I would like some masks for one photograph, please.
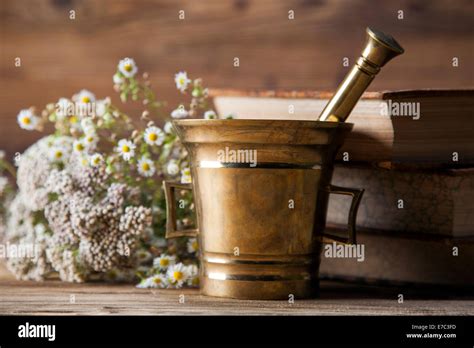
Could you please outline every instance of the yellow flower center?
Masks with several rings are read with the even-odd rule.
[[[198,242],[196,241],[195,240],[192,244],[192,248],[195,250],[199,249],[198,248]]]
[[[77,151],[81,151],[84,150],[84,147],[82,143],[78,143],[77,145],[76,143],[76,149]]]
[[[83,96],[81,99],[83,103],[89,103],[91,101],[90,97],[86,96]]]
[[[199,284],[199,277],[194,277],[192,280],[192,285],[194,286],[198,286]]]
[[[23,123],[27,125],[31,124],[31,119],[27,116],[26,116],[22,118],[22,123]]]
[[[173,271],[173,278],[178,281],[182,279],[183,277],[183,273],[179,271],[175,271],[174,273]]]
[[[70,119],[70,123],[73,123],[74,124],[78,122],[78,117],[76,116],[71,116]]]
[[[148,171],[150,170],[150,166],[149,164],[145,162],[145,163],[142,164],[142,167],[143,171],[147,172]]]
[[[63,155],[62,151],[56,151],[55,156],[55,157],[59,159],[59,157],[60,159]]]
[[[154,278],[154,280],[153,280],[155,284],[160,284],[161,283],[161,279],[159,278]]]
[[[96,165],[100,163],[100,158],[99,157],[95,157],[93,160],[93,163]]]
[[[130,152],[130,147],[127,145],[123,145],[122,148],[122,152],[126,153]]]
[[[167,259],[161,259],[160,262],[160,266],[168,266],[169,262],[169,260]]]
[[[155,133],[150,133],[148,137],[150,141],[156,141],[158,138],[157,134]]]
[[[184,77],[182,77],[179,79],[179,83],[182,85],[184,85],[186,80]]]
[[[124,70],[128,72],[131,72],[133,68],[131,64],[125,64],[124,66]]]

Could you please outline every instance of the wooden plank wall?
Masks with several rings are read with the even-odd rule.
[[[349,57],[352,64],[364,41],[364,28],[368,25],[387,31],[397,38],[406,49],[406,54],[387,66],[371,87],[372,90],[417,88],[456,88],[473,86],[473,26],[474,2],[470,0],[371,1],[357,0],[207,0],[203,1],[165,0],[2,0],[0,6],[1,45],[0,58],[1,91],[0,96],[0,149],[6,149],[10,155],[27,147],[39,134],[19,130],[16,124],[17,110],[32,105],[41,106],[62,96],[69,96],[83,88],[91,89],[100,97],[113,95],[111,78],[119,59],[128,56],[135,58],[141,70],[150,72],[154,85],[161,95],[174,105],[181,100],[173,86],[173,74],[183,68],[193,76],[202,76],[211,87],[310,89],[333,90],[349,68],[342,66],[342,57]],[[14,67],[14,57],[21,57],[22,67]],[[240,68],[233,67],[233,57],[240,57]],[[452,67],[452,57],[459,57],[459,68]],[[69,20],[70,9],[76,10],[76,20]],[[139,106],[128,108],[131,113],[140,114]],[[185,10],[185,20],[178,20],[179,10]],[[288,20],[288,10],[294,10],[295,20]],[[397,18],[400,9],[405,17],[401,20]]]

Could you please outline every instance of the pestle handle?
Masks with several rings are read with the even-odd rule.
[[[366,28],[367,38],[366,44],[359,59],[338,88],[335,94],[324,108],[318,119],[320,121],[344,122],[350,114],[352,110],[364,92],[383,66],[389,61],[400,54],[404,53],[404,50],[396,40],[391,36],[375,29]]]

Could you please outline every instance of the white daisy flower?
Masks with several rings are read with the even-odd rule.
[[[78,103],[82,103],[86,104],[95,102],[96,98],[94,94],[91,92],[87,90],[83,89],[78,93],[74,95],[72,99],[76,102]]]
[[[65,160],[67,156],[67,152],[65,148],[63,147],[55,146],[51,148],[49,152],[49,157],[51,161],[55,162],[59,161],[63,161]]]
[[[192,181],[191,172],[190,168],[184,168],[181,172],[181,183],[191,183]]]
[[[195,265],[189,265],[188,267],[187,265],[187,270],[188,276],[187,285],[193,287],[198,287],[199,285],[199,270],[197,266]]]
[[[173,118],[180,119],[188,117],[189,114],[187,110],[186,111],[183,105],[180,105],[179,107],[171,112],[171,117]]]
[[[78,159],[79,162],[78,162],[81,166],[85,168],[86,167],[90,165],[90,157],[88,156],[80,156]]]
[[[181,91],[181,92],[185,92],[188,86],[191,82],[191,81],[188,77],[186,72],[182,71],[175,74],[175,81],[177,89]]]
[[[173,126],[171,122],[169,121],[167,122],[166,122],[163,129],[164,129],[165,133],[169,134],[173,134],[174,132]]]
[[[172,176],[173,176],[178,174],[180,169],[177,161],[175,160],[170,160],[168,164],[167,165],[167,173]]]
[[[142,176],[149,177],[153,176],[156,170],[155,166],[152,160],[148,159],[149,158],[142,157],[138,162],[137,167],[138,165],[138,171]]]
[[[39,118],[32,113],[31,110],[27,109],[22,109],[17,116],[17,120],[19,124],[22,129],[30,130],[34,130],[37,126],[39,122]]]
[[[104,157],[100,154],[98,153],[94,153],[96,154],[91,155],[89,159],[89,162],[92,167],[96,167],[100,165],[104,161]]]
[[[113,75],[113,83],[117,85],[119,85],[123,83],[124,81],[123,77],[119,74],[117,73]]]
[[[142,280],[137,286],[137,288],[165,288],[168,286],[168,282],[167,277],[161,274],[159,274],[147,278]]]
[[[217,115],[215,111],[211,110],[209,110],[204,113],[204,119],[217,119]]]
[[[56,114],[59,118],[63,118],[69,115],[73,115],[75,113],[74,104],[72,101],[66,98],[60,98],[56,104],[55,106],[56,108]]]
[[[120,61],[118,65],[118,69],[122,75],[128,78],[132,77],[137,73],[138,69],[135,62],[132,58],[125,58],[121,60]]]
[[[182,287],[188,280],[189,278],[189,271],[187,267],[183,264],[181,263],[177,263],[179,264],[172,265],[169,267],[166,274],[170,285],[175,287],[178,288]]]
[[[87,148],[85,144],[83,139],[79,139],[81,140],[75,140],[73,144],[73,151],[78,154],[82,154],[86,149]]]
[[[158,145],[158,146],[162,145],[165,139],[165,135],[161,129],[155,126],[151,126],[146,129],[144,133],[144,139],[147,144],[152,145]]]
[[[199,246],[197,238],[190,238],[187,243],[187,249],[189,253],[195,253],[199,250]]]
[[[94,132],[87,132],[83,139],[86,147],[88,148],[86,149],[92,150],[96,147],[99,140],[99,139],[96,133]]]
[[[136,146],[132,141],[125,139],[121,139],[118,143],[116,150],[119,154],[121,154],[124,160],[129,161],[135,154],[135,150]]]
[[[80,124],[81,117],[77,115],[70,115],[68,118],[69,124],[70,122],[70,127],[75,129],[77,130],[81,130],[81,122]]]
[[[81,127],[85,135],[86,134],[95,134],[95,126],[93,121],[91,117],[85,117],[80,121]]]
[[[153,260],[153,265],[154,267],[159,269],[160,270],[165,270],[169,268],[167,267],[174,265],[176,261],[176,260],[175,256],[165,254],[161,254],[161,255]]]

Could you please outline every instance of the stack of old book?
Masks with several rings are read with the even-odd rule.
[[[354,127],[339,154],[332,183],[341,186],[366,189],[357,216],[358,244],[363,245],[363,257],[356,253],[352,255],[334,250],[323,251],[320,274],[324,277],[370,282],[405,283],[474,286],[474,175],[474,90],[413,90],[366,93],[356,106],[348,120]],[[219,114],[223,116],[230,114],[237,118],[298,119],[315,120],[332,95],[324,92],[247,92],[227,90],[213,90],[214,104]],[[326,225],[334,232],[344,233],[350,199],[334,194],[330,199]]]

